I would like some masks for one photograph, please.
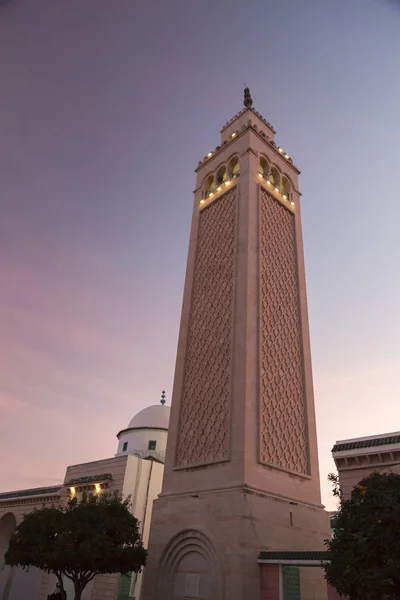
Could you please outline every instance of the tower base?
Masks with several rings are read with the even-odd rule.
[[[187,600],[191,598],[206,600],[261,600],[260,568],[257,561],[260,551],[324,551],[324,540],[330,536],[330,522],[328,513],[322,507],[297,502],[290,499],[268,495],[246,487],[234,488],[188,495],[162,496],[154,502],[149,546],[151,550],[145,571],[141,600]],[[327,588],[322,569],[305,569],[300,578],[300,596],[302,600],[327,600]]]

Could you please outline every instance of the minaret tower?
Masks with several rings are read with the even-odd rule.
[[[299,551],[324,549],[323,540],[329,537],[329,519],[321,504],[312,375],[297,168],[288,154],[275,144],[273,127],[253,108],[249,88],[245,89],[243,109],[221,129],[221,143],[198,164],[194,203],[162,493],[155,502],[142,600],[179,600],[189,598],[220,600],[260,600],[260,585],[257,558],[261,550]],[[320,568],[302,580],[302,588],[309,597],[324,598],[326,593]]]

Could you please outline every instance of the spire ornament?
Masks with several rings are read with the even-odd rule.
[[[160,402],[163,407],[166,403],[166,399],[165,398],[166,392],[164,391],[163,390],[161,394],[161,398]]]
[[[244,99],[243,103],[246,108],[251,108],[253,104],[253,101],[251,95],[250,90],[245,84],[244,95]]]

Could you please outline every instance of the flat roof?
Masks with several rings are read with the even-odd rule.
[[[0,493],[0,501],[3,500],[17,498],[32,496],[36,496],[56,494],[60,491],[64,484],[61,484],[56,486],[44,487],[21,490],[12,491],[10,492]]]
[[[341,440],[337,441],[332,449],[332,452],[337,452],[356,449],[367,448],[372,448],[378,446],[391,445],[400,443],[400,432],[393,432],[391,433],[381,434],[379,435],[348,439],[349,440]]]

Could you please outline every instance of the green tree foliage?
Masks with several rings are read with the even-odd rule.
[[[75,600],[80,600],[84,588],[97,574],[138,572],[145,565],[147,553],[143,546],[139,532],[139,521],[130,513],[129,500],[123,501],[119,495],[98,494],[85,497],[79,502],[76,498],[71,499],[66,506],[46,508],[28,513],[11,537],[5,560],[10,566],[33,566],[55,574],[63,591],[63,577],[67,577],[73,582],[75,590]]]
[[[400,475],[392,473],[374,473],[362,480],[353,490],[349,500],[341,500],[340,509],[335,522],[335,533],[332,539],[326,541],[330,562],[324,565],[326,579],[341,595],[347,596],[352,600],[400,600]],[[338,496],[342,496],[337,485]]]

